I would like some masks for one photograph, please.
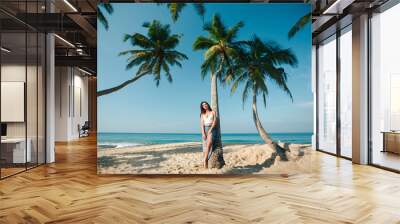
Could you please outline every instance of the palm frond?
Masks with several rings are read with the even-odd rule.
[[[186,60],[189,58],[184,54],[175,50],[167,50],[169,51],[165,51],[165,55],[169,55],[174,57],[175,58],[179,60]]]
[[[108,14],[112,14],[114,11],[113,7],[111,3],[102,3],[99,5],[103,5],[101,6],[106,10]]]
[[[281,88],[290,98],[293,102],[293,98],[292,94],[287,85],[287,75],[284,70],[283,68],[272,68],[268,69],[269,78],[274,81],[277,86]]]
[[[288,37],[289,39],[292,38],[302,29],[309,23],[312,21],[312,14],[311,12],[306,14],[300,18],[299,19],[291,28],[288,33]]]
[[[226,38],[228,42],[229,40],[229,42],[235,39],[236,38],[239,31],[244,25],[244,22],[241,21],[239,22],[232,27],[228,29],[227,33],[226,34]]]
[[[208,73],[214,73],[215,71],[215,66],[216,62],[215,58],[211,57],[210,58],[206,58],[202,65],[201,66],[201,76],[202,80],[204,80]]]
[[[186,3],[168,3],[167,6],[170,11],[170,12],[173,22],[176,22],[179,17],[180,14],[183,9],[186,5]]]
[[[129,63],[126,66],[126,70],[128,70],[137,65],[139,65],[143,63],[144,62],[145,62],[150,59],[152,55],[151,53],[147,53],[146,55],[146,53],[140,56],[134,55],[128,59]]]
[[[170,70],[168,64],[164,62],[162,63],[162,67],[164,71],[167,78],[167,81],[170,83],[172,83],[173,79],[172,80],[172,75],[170,74]]]
[[[219,56],[220,52],[220,48],[219,45],[215,45],[211,47],[205,51],[204,55],[205,59],[211,58],[215,58],[214,59]]]
[[[274,65],[288,64],[288,65],[296,67],[298,63],[297,58],[294,54],[290,49],[282,49],[269,54],[267,57]]]
[[[162,44],[164,49],[172,49],[176,47],[179,43],[181,36],[182,35],[174,34],[176,35],[172,35],[167,38]]]
[[[205,50],[212,47],[213,46],[217,44],[217,43],[212,40],[208,38],[203,36],[198,36],[193,44],[193,49],[196,50]]]
[[[236,91],[238,87],[247,77],[247,72],[245,72],[243,73],[234,80],[232,85],[231,87],[230,94],[233,95]]]
[[[206,9],[205,8],[204,4],[202,3],[193,3],[193,5],[195,9],[195,10],[197,13],[202,19],[202,21],[204,21],[204,17]]]
[[[262,95],[263,99],[264,107],[266,107],[266,95],[264,92]]]
[[[107,31],[109,27],[108,22],[105,16],[104,15],[102,10],[98,7],[98,12],[97,17],[99,22],[104,26]]]
[[[243,107],[244,109],[244,105],[246,100],[248,96],[250,91],[251,91],[252,84],[251,80],[247,80],[247,81],[244,87],[242,95],[242,101]]]
[[[286,49],[284,49],[275,42],[271,41],[267,42],[264,42],[265,49],[266,53],[265,60],[272,62],[274,65],[278,65],[285,64],[296,67],[298,63],[298,61],[296,56],[290,48]]]
[[[211,24],[211,30],[210,30],[213,35],[214,36],[219,39],[224,39],[226,36],[226,28],[222,21],[220,16],[218,15],[220,14],[215,14],[213,17]]]
[[[97,17],[99,21],[105,28],[107,31],[109,28],[109,26],[108,21],[104,14],[103,9],[105,9],[105,10],[108,14],[112,14],[114,10],[113,9],[112,5],[109,3],[101,3],[97,5],[98,12]]]
[[[151,52],[147,50],[126,50],[128,51],[123,51],[118,54],[120,56],[122,56],[128,54],[134,54],[142,52]]]
[[[132,46],[137,46],[145,49],[149,49],[155,46],[154,45],[154,44],[149,38],[142,34],[138,33],[134,33],[133,35],[125,34],[123,38],[123,40],[124,42],[130,40]]]

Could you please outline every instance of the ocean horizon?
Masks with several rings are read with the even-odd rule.
[[[135,133],[113,132],[99,132],[97,135],[97,140],[99,148],[117,148],[135,146],[157,144],[177,143],[188,142],[197,142],[201,141],[201,133]],[[223,144],[262,144],[263,142],[258,133],[222,133],[221,137]],[[311,144],[312,132],[284,132],[280,133],[269,133],[270,137],[275,141],[280,142],[302,144]]]

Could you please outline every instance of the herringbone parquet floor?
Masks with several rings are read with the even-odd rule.
[[[56,163],[40,167],[10,178],[0,181],[0,223],[175,223],[371,223],[375,224],[400,223],[400,175],[381,170],[373,167],[353,165],[348,161],[320,153],[315,153],[314,173],[289,176],[243,176],[217,177],[197,176],[175,177],[159,176],[155,177],[119,176],[96,176],[96,151],[94,138],[87,138],[80,141],[57,145]]]

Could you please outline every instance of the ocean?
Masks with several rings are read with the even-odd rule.
[[[188,134],[166,133],[98,133],[97,138],[98,146],[101,148],[109,148],[114,147],[118,148],[122,147],[143,145],[156,144],[174,143],[187,142],[192,142],[201,141],[201,134]],[[226,144],[247,144],[264,143],[260,137],[257,133],[242,134],[236,133],[229,134],[225,133],[226,134],[222,134],[222,142]],[[312,133],[270,133],[271,138],[275,141],[285,142],[290,143],[311,144],[311,139]]]

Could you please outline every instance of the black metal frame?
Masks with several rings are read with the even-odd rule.
[[[372,40],[371,26],[372,12],[368,12],[368,18],[367,43],[368,47],[367,60],[368,64],[367,75],[367,93],[368,91],[367,100],[367,121],[368,119],[367,130],[368,152],[367,159],[368,164],[372,165],[373,158],[372,160],[373,155],[372,142],[372,112],[371,114],[372,108],[372,99],[371,95],[372,91],[371,78],[372,64],[371,66],[372,46],[371,38]]]
[[[23,33],[25,34],[25,72],[24,95],[24,102],[25,138],[25,169],[11,174],[6,176],[2,176],[2,169],[0,166],[0,180],[2,180],[34,168],[47,163],[47,80],[47,37],[46,33],[41,32],[25,23],[25,29]],[[28,68],[28,34],[28,30],[32,30],[36,35],[36,100],[37,98],[36,105],[37,103],[36,112],[36,151],[36,162],[34,163],[30,162],[28,167],[28,156],[27,151],[28,143],[27,139],[28,131],[27,119],[28,121],[27,112],[27,100],[28,92],[27,94]],[[42,151],[44,152],[43,159],[45,160],[41,163],[39,163],[39,97],[39,68],[38,70],[39,62],[39,33],[45,34],[42,40],[42,44],[44,44],[44,51],[41,52],[44,61],[44,66],[42,70],[42,81],[44,84],[44,97],[42,106],[44,110],[44,115],[42,121],[44,124],[44,133],[43,139],[44,143]],[[37,4],[36,6],[36,10],[39,11],[39,5],[38,7],[39,0],[35,0]],[[27,11],[27,0],[25,0],[25,11]],[[2,59],[0,53],[0,69],[2,65]],[[1,44],[1,37],[3,32],[0,32],[0,46]],[[0,159],[1,157],[1,143],[0,145]],[[1,68],[0,70],[0,82],[1,80]],[[47,6],[46,9],[47,12]],[[1,124],[1,118],[0,121]]]
[[[318,71],[319,65],[319,44],[317,44],[315,48],[315,67],[316,65],[315,72],[315,91],[316,97],[315,95],[316,101],[315,99],[316,107],[316,116],[315,114],[316,120],[316,125],[315,123],[316,131],[315,143],[317,151],[319,148],[319,140],[318,142],[319,136],[319,69]]]
[[[341,157],[341,106],[340,108],[341,99],[340,95],[341,91],[340,87],[341,81],[341,77],[340,52],[341,54],[340,49],[341,39],[340,41],[341,34],[341,30],[337,29],[336,32],[336,154]]]

